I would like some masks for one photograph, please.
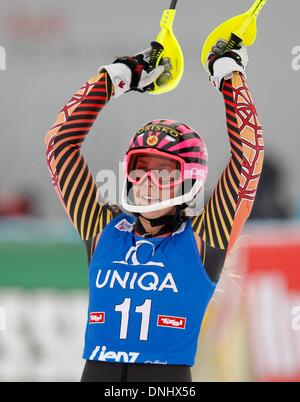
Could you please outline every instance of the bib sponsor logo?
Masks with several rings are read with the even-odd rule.
[[[117,352],[111,351],[107,351],[107,347],[105,346],[96,346],[94,350],[89,359],[89,360],[108,361],[119,362],[130,363],[134,363],[137,359],[140,354],[141,353],[135,352],[125,352],[121,351]]]
[[[92,324],[100,324],[105,323],[105,313],[103,312],[93,312],[91,313],[90,314],[90,319],[89,323]]]
[[[166,327],[172,328],[185,329],[186,325],[186,318],[181,317],[167,316],[159,315],[158,318],[157,322],[157,326]]]
[[[124,219],[119,222],[119,223],[115,225],[115,229],[116,228],[120,231],[127,232],[131,232],[133,229],[133,224],[132,224],[125,219]]]
[[[149,250],[152,258],[155,252],[155,248],[154,244],[149,241],[145,240],[140,240],[136,242],[136,245],[131,247],[127,253],[125,257],[125,260],[121,261],[113,261],[113,263],[128,265],[145,265],[164,267],[164,263],[160,262],[149,261],[145,263],[141,263],[138,258],[138,249],[140,253],[140,256],[144,254],[149,254]],[[144,249],[141,248],[143,247]],[[150,246],[150,251],[149,249]]]
[[[174,279],[171,273],[166,274],[165,278],[163,280],[154,272],[146,272],[142,273],[132,272],[124,272],[121,274],[117,271],[108,270],[102,278],[102,270],[99,270],[96,280],[96,288],[100,289],[109,286],[109,288],[114,288],[117,283],[121,288],[133,290],[137,288],[137,287],[145,291],[157,291],[161,292],[166,289],[170,289],[175,293],[179,293]]]

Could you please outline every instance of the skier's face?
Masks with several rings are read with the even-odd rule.
[[[174,198],[177,194],[181,184],[174,187],[166,188],[159,188],[156,183],[152,179],[149,175],[144,177],[144,178],[138,185],[134,184],[133,187],[134,197],[136,205],[149,205],[153,204]],[[146,157],[140,156],[135,167],[136,171],[146,172],[153,171],[157,176],[161,176],[163,181],[170,173],[176,171],[177,167],[176,162],[170,160],[158,158],[154,156],[150,157],[148,156]]]

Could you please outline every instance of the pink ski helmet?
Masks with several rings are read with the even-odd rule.
[[[148,123],[137,132],[130,142],[130,146],[125,155],[124,159],[126,180],[125,179],[122,197],[122,205],[126,210],[137,213],[156,211],[170,206],[188,204],[192,201],[204,185],[207,177],[208,171],[207,163],[208,159],[207,149],[205,144],[201,137],[190,127],[182,123],[171,120],[155,120]],[[139,154],[139,150],[143,155],[147,154],[155,156],[164,156],[179,162],[181,180],[183,183],[190,182],[188,189],[183,191],[181,195],[168,200],[145,206],[137,206],[129,195],[130,188],[132,187],[132,182],[130,182],[129,171],[133,157]]]

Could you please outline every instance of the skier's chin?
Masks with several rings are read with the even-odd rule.
[[[144,212],[140,215],[143,215],[141,216],[147,219],[154,219],[162,217],[166,215],[170,215],[175,214],[176,209],[177,208],[173,206],[171,207],[165,208],[157,211],[149,212]]]

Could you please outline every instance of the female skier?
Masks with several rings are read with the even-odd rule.
[[[263,142],[261,125],[246,83],[245,70],[248,60],[245,47],[224,53],[225,43],[219,40],[208,58],[207,67],[212,83],[223,94],[231,153],[229,162],[204,210],[197,215],[188,217],[184,210],[192,204],[205,182],[207,174],[207,152],[205,144],[198,134],[186,124],[169,120],[153,120],[140,129],[131,141],[125,156],[125,171],[126,177],[122,198],[122,208],[132,214],[125,213],[116,205],[99,202],[96,185],[80,150],[83,143],[98,115],[109,101],[131,90],[146,92],[157,79],[164,83],[171,75],[171,60],[164,59],[161,65],[149,73],[149,50],[132,57],[121,57],[112,64],[100,68],[98,74],[90,79],[71,99],[59,114],[55,123],[46,136],[47,160],[54,186],[69,216],[87,247],[89,266],[89,288],[90,294],[83,359],[87,360],[81,381],[123,381],[175,381],[190,382],[201,324],[208,304],[214,292],[226,259],[251,212],[263,164]]]

